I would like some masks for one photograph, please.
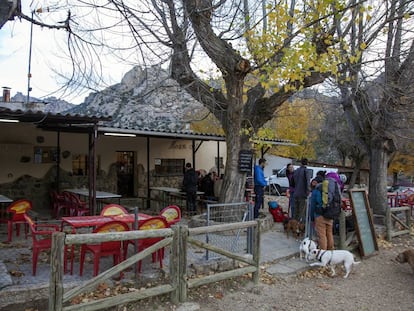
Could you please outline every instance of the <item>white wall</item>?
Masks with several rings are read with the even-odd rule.
[[[0,123],[0,183],[6,183],[11,182],[23,175],[29,175],[41,179],[45,174],[56,163],[34,163],[34,146],[57,147],[57,133],[45,131],[36,128],[34,124],[18,123]],[[142,164],[147,171],[147,139],[143,137],[113,137],[100,135],[97,140],[96,153],[100,157],[101,169],[107,172],[111,164],[116,163],[116,151],[132,151],[137,153],[136,164]],[[187,162],[192,162],[192,140],[169,139],[163,138],[150,138],[150,170],[154,169],[156,158],[183,158]],[[70,172],[72,168],[72,155],[77,154],[88,154],[88,134],[60,133],[60,140],[61,152],[68,150],[71,155],[65,159],[61,156],[61,168]],[[209,141],[202,143],[195,155],[196,160],[195,168],[208,170],[215,165],[215,157],[217,157],[217,142]],[[226,149],[225,142],[220,142],[220,156],[224,158],[224,165],[226,161]],[[31,158],[26,164],[21,162],[22,156]],[[36,138],[41,135],[45,141],[39,144]]]

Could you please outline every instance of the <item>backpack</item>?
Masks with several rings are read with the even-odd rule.
[[[319,187],[318,187],[322,194],[322,205],[321,209],[317,212],[323,216],[328,219],[338,219],[341,211],[341,205],[342,201],[341,196],[340,187],[336,180],[330,178],[326,178]]]
[[[283,222],[287,217],[287,213],[283,212],[283,211],[280,205],[275,201],[269,201],[268,203],[269,207],[269,211],[270,213],[273,217],[274,222]]]

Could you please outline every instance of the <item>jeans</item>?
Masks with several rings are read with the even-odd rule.
[[[187,192],[186,196],[187,204],[187,211],[190,213],[195,213],[196,211],[196,192]]]
[[[255,198],[254,213],[254,217],[255,219],[259,217],[259,212],[260,208],[263,204],[264,198],[264,187],[262,186],[255,186],[254,188],[255,194]]]
[[[302,223],[305,223],[306,219],[306,218],[307,198],[299,197],[294,197],[294,214],[293,218]]]
[[[289,217],[294,218],[294,192],[292,192],[294,191],[290,192],[289,203],[289,207],[290,213]]]

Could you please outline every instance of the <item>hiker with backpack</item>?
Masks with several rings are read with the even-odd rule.
[[[319,174],[312,182],[315,186],[312,192],[311,199],[311,220],[314,220],[316,233],[318,237],[319,249],[328,250],[333,250],[334,248],[333,227],[334,219],[339,218],[341,207],[341,189],[343,189],[343,184],[337,173],[328,173],[324,178]]]

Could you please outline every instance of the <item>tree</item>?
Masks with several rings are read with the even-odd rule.
[[[403,133],[407,133],[412,122],[413,87],[414,65],[414,42],[412,21],[410,16],[413,3],[409,1],[390,0],[382,3],[376,7],[374,18],[369,15],[363,16],[362,12],[371,9],[358,4],[356,9],[349,18],[353,21],[349,37],[348,44],[341,44],[342,53],[351,56],[341,65],[337,79],[338,85],[341,95],[341,102],[359,147],[367,153],[370,165],[369,200],[374,212],[378,214],[385,214],[387,206],[386,192],[387,180],[387,169],[390,157],[397,149],[398,138]],[[343,27],[339,22],[337,30],[340,36]]]
[[[339,44],[348,31],[342,31],[340,38],[335,33],[336,26],[339,22],[350,25],[345,19],[348,9],[345,1],[302,1],[270,2],[265,6],[254,1],[170,0],[157,1],[153,0],[131,1],[111,0],[103,2],[70,0],[67,4],[71,11],[69,27],[69,56],[73,62],[74,74],[70,77],[73,83],[91,85],[93,77],[100,76],[94,65],[95,60],[109,52],[124,60],[142,63],[168,63],[172,77],[195,98],[201,102],[219,121],[226,136],[227,148],[227,161],[220,201],[224,202],[241,200],[244,194],[245,174],[238,171],[238,156],[241,149],[252,149],[251,134],[257,133],[283,103],[298,91],[322,82],[329,75],[337,72],[337,65],[342,56],[338,52]],[[224,82],[221,86],[210,85],[203,79],[199,69],[206,65],[216,69],[216,74],[220,75]]]
[[[320,126],[322,121],[320,112],[317,108],[318,106],[314,100],[304,100],[296,98],[291,101],[287,102],[279,108],[275,114],[275,118],[270,122],[269,127],[273,129],[276,137],[282,137],[296,143],[298,145],[294,147],[279,146],[281,147],[275,147],[277,155],[298,159],[305,157],[309,159],[316,158],[316,151],[314,147],[316,142]]]

